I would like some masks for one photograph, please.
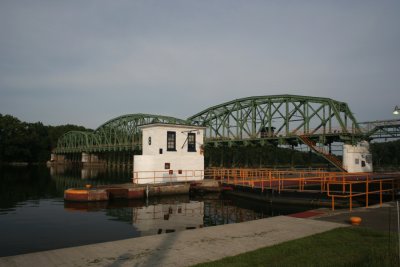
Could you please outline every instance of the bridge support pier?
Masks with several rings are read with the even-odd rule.
[[[101,166],[105,164],[106,163],[98,158],[100,157],[96,154],[82,152],[81,157],[81,161],[84,167],[85,166],[97,166],[101,165]]]
[[[68,163],[65,156],[66,155],[60,154],[51,153],[51,155],[50,162],[49,162],[51,165],[56,164],[54,165],[60,164],[64,164]]]

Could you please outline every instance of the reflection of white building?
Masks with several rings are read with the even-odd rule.
[[[157,183],[187,181],[204,180],[204,160],[203,149],[204,127],[185,125],[180,125],[157,123],[141,126],[142,134],[142,155],[134,155],[134,171],[133,182],[139,184]]]
[[[203,227],[203,222],[204,202],[189,202],[191,203],[167,204],[152,205],[145,207],[133,208],[133,225],[140,231],[142,235],[151,235],[172,232]]]

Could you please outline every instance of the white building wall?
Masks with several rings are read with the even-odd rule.
[[[204,157],[199,155],[188,156],[170,155],[143,155],[134,157],[134,183],[142,184],[170,182],[204,180]],[[166,162],[170,167],[169,169],[165,169]]]
[[[199,154],[200,150],[200,147],[203,143],[204,132],[203,128],[199,127],[184,127],[176,125],[170,125],[156,124],[152,127],[142,128],[142,141],[143,139],[142,151],[143,151],[142,155],[158,155],[161,148],[164,154],[182,155],[195,154]],[[176,151],[167,151],[167,131],[172,131],[176,132]],[[187,135],[189,131],[196,134],[196,152],[187,152]],[[151,144],[149,144],[149,138],[150,136]]]
[[[369,145],[367,141],[363,141],[355,146],[344,144],[343,147],[343,166],[349,173],[366,172],[372,172],[373,170],[372,160],[372,156],[369,150]]]
[[[177,125],[157,124],[142,126],[142,143],[143,155],[134,155],[134,167],[133,182],[139,184],[187,181],[204,180],[204,158],[202,149],[204,133],[204,128],[200,127]],[[176,151],[167,151],[167,131],[172,131],[176,133]],[[196,148],[194,152],[188,152],[188,132],[196,134]]]

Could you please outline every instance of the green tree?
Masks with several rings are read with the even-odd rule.
[[[44,126],[41,122],[31,123],[22,122],[18,119],[10,115],[4,115],[0,114],[0,162],[27,162],[31,163],[36,162],[46,162],[50,157],[51,150],[56,147],[58,138],[65,133],[72,130],[91,131],[81,126],[72,125],[50,126]]]

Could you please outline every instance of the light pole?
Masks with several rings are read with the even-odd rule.
[[[393,111],[394,116],[395,115],[399,115],[400,114],[400,110],[398,106],[396,105]]]

